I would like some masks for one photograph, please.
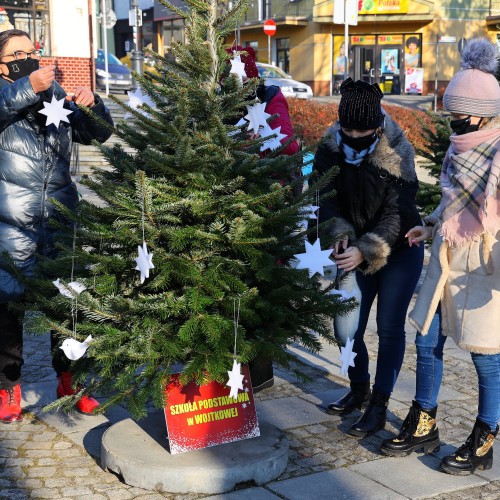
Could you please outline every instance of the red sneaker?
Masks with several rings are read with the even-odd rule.
[[[62,372],[60,376],[58,376],[57,397],[60,398],[65,396],[69,396],[73,395],[78,392],[82,388],[78,387],[77,390],[73,389],[72,376],[71,372]],[[84,414],[92,415],[94,411],[100,404],[95,398],[90,395],[84,395],[76,404],[77,410]]]
[[[20,384],[17,384],[14,388],[7,390],[0,390],[0,422],[9,423],[22,420],[21,397],[21,391]]]

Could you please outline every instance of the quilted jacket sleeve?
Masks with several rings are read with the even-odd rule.
[[[91,115],[81,110],[72,102],[70,105],[73,112],[69,117],[72,128],[73,141],[82,144],[88,145],[94,140],[103,143],[110,137],[112,133],[113,121],[109,110],[104,104],[101,98],[95,94],[95,105],[91,109],[92,112],[107,123],[109,127],[101,123]]]
[[[39,96],[34,92],[28,77],[24,77],[10,84],[3,85],[0,89],[0,132],[3,132],[7,126],[11,123],[11,121],[18,118],[19,113],[38,102]]]

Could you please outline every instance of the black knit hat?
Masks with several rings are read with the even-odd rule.
[[[359,80],[355,82],[349,77],[340,85],[341,98],[338,111],[340,125],[346,128],[358,130],[367,130],[379,128],[383,123],[384,117],[380,102],[383,97],[383,93],[377,84],[370,84],[364,81]]]

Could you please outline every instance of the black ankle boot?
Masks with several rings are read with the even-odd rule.
[[[369,403],[364,413],[355,424],[352,425],[348,432],[351,435],[359,437],[363,437],[376,432],[379,430],[384,428],[386,421],[386,414],[389,398],[390,397],[377,391],[374,389]]]
[[[436,418],[437,406],[431,410],[423,410],[421,406],[414,400],[407,416],[402,425],[400,432],[396,437],[389,439],[383,441],[380,448],[383,453],[390,456],[408,456],[411,452],[422,448],[425,454],[439,451],[440,447],[439,432],[436,423]]]
[[[326,412],[333,415],[346,415],[357,409],[361,410],[361,408],[364,403],[369,401],[371,395],[370,388],[370,383],[369,381],[365,383],[350,383],[351,390],[344,396],[338,400],[328,405]]]
[[[464,444],[453,454],[442,459],[440,466],[440,470],[447,473],[455,475],[468,475],[474,473],[477,468],[484,470],[491,469],[493,461],[493,443],[499,429],[498,425],[494,431],[488,425],[477,419],[472,432]]]

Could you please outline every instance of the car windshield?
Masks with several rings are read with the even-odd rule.
[[[123,64],[116,56],[108,52],[107,54],[108,56],[108,64],[121,65]],[[98,52],[98,56],[96,62],[99,64],[105,64],[104,53],[104,51],[100,50]]]
[[[264,66],[258,66],[258,70],[260,77],[267,78],[289,78],[289,76],[280,69],[278,67]]]

